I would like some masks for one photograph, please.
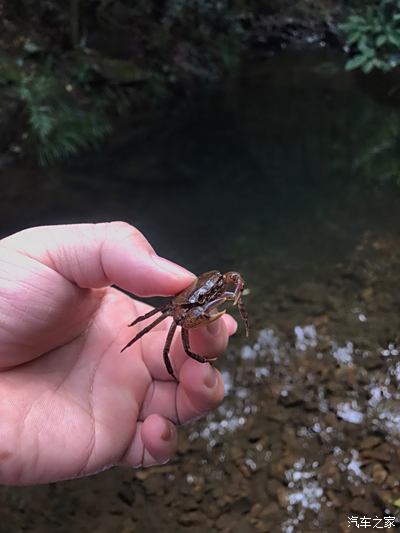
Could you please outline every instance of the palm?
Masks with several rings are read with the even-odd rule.
[[[103,465],[120,461],[135,432],[136,424],[147,388],[152,380],[143,362],[140,343],[125,356],[121,356],[119,338],[116,334],[126,323],[127,297],[112,289],[108,290],[88,329],[72,341],[31,362],[3,373],[0,385],[1,397],[6,399],[11,408],[2,407],[24,425],[14,427],[15,438],[25,449],[25,456],[33,462],[26,461],[26,468],[36,468],[35,477],[41,478],[42,470],[48,477],[49,469],[55,468],[59,477],[69,476],[74,472],[94,471]],[[63,471],[59,472],[60,449],[63,455]],[[35,438],[39,432],[40,439]]]

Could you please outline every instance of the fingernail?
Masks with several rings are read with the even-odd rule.
[[[194,277],[194,275],[184,268],[162,257],[155,255],[151,255],[151,258],[158,268],[169,273],[180,277],[184,276],[189,277],[187,276]]]
[[[206,376],[204,380],[204,382],[205,386],[211,389],[212,387],[213,389],[216,384],[217,380],[217,374],[215,370],[210,366],[209,369],[209,371]]]
[[[210,322],[207,326],[207,331],[212,335],[216,336],[220,333],[221,329],[221,324],[219,319],[212,322]]]
[[[172,432],[170,427],[167,423],[161,435],[162,440],[167,441],[168,441],[172,438],[171,437]]]

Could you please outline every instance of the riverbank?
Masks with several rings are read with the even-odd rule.
[[[340,48],[341,43],[336,24],[344,15],[343,5],[329,0],[307,2],[277,1],[265,6],[263,2],[243,2],[236,6],[223,2],[208,2],[204,3],[171,1],[160,7],[158,2],[139,2],[134,7],[116,2],[92,2],[85,6],[76,0],[62,6],[48,2],[40,6],[28,0],[10,5],[0,3],[0,90],[1,98],[0,165],[5,166],[11,160],[29,157],[48,164],[105,142],[112,144],[120,127],[130,121],[134,129],[144,116],[150,117],[156,112],[168,116],[184,102],[191,102],[211,90],[221,88],[241,76],[249,58],[268,56],[286,48],[327,46]]]

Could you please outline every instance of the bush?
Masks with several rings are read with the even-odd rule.
[[[387,72],[400,64],[400,0],[381,0],[375,5],[370,5],[358,10],[348,17],[346,21],[339,26],[344,33],[348,46],[354,51],[354,55],[347,61],[346,70],[361,69],[364,73],[368,73],[374,69],[378,69]]]
[[[28,126],[27,142],[29,149],[33,151],[41,164],[47,164],[77,154],[81,149],[97,146],[100,142],[111,130],[111,126],[100,106],[91,102],[90,109],[83,105],[69,94],[70,85],[64,86],[59,79],[49,72],[34,73],[28,74],[14,66],[3,62],[0,66],[0,85],[12,100],[16,101],[22,109],[23,122]]]

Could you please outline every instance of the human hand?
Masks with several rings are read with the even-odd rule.
[[[172,295],[187,287],[194,278],[193,274],[157,255],[140,232],[125,222],[41,227],[26,230],[0,240],[0,483],[17,485],[42,483],[91,474],[115,465],[146,466],[165,462],[174,454],[177,444],[176,426],[197,419],[216,407],[223,398],[223,383],[220,373],[210,365],[198,363],[185,355],[179,334],[175,338],[169,355],[179,377],[179,383],[175,382],[164,366],[162,351],[170,319],[165,320],[123,354],[119,352],[135,332],[125,326],[136,317],[148,311],[150,307],[129,297],[111,286],[111,283],[139,296]],[[227,314],[206,327],[190,331],[192,349],[211,358],[221,354],[227,346],[228,336],[236,331],[236,322]]]

